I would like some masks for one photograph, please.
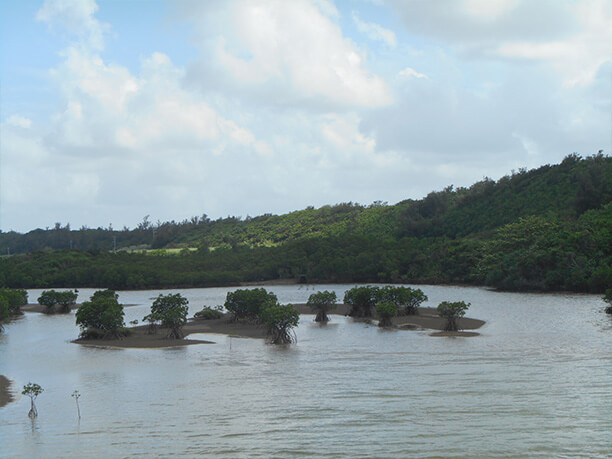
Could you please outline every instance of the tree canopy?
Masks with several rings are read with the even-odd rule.
[[[268,304],[261,310],[261,317],[264,323],[268,328],[268,333],[269,339],[272,344],[287,344],[298,341],[292,328],[297,326],[299,322],[299,313],[297,309],[291,305],[282,305],[277,302],[273,304]]]
[[[225,307],[227,311],[233,314],[235,320],[248,319],[253,320],[258,318],[262,310],[267,306],[278,302],[277,296],[263,288],[256,288],[254,289],[239,289],[233,292],[228,292],[226,298]]]
[[[188,300],[179,294],[170,294],[164,295],[160,294],[154,301],[151,307],[151,312],[150,316],[145,317],[145,320],[150,320],[159,321],[161,327],[169,329],[168,336],[170,338],[179,339],[183,338],[182,328],[187,323],[188,305]]]
[[[307,301],[307,305],[316,313],[315,322],[329,322],[328,312],[336,308],[337,297],[335,292],[326,291],[319,291],[310,295]]]
[[[457,322],[459,318],[464,317],[465,313],[471,304],[463,301],[453,302],[444,301],[438,305],[437,310],[439,316],[447,319],[445,327],[445,331],[458,331],[458,324]]]
[[[120,337],[125,331],[122,329],[125,327],[123,306],[119,304],[117,299],[99,294],[96,298],[92,297],[89,301],[83,303],[76,312],[76,324],[80,326],[81,330],[81,337],[86,338],[107,338],[111,337],[116,338]]]

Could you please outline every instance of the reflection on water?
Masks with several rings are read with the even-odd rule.
[[[384,331],[337,315],[325,328],[311,322],[315,316],[302,316],[297,345],[282,347],[266,345],[263,341],[218,335],[206,335],[216,344],[164,349],[106,349],[70,344],[78,334],[73,315],[51,317],[33,313],[7,326],[0,340],[0,373],[14,380],[17,388],[31,380],[46,388],[37,401],[39,417],[33,424],[27,416],[29,401],[18,395],[16,401],[0,409],[0,457],[156,456],[174,454],[181,456],[210,455],[232,457],[313,455],[377,457],[460,456],[608,456],[612,454],[612,319],[603,313],[603,303],[596,295],[545,295],[503,294],[475,288],[424,286],[432,307],[444,300],[463,300],[473,303],[468,315],[488,321],[476,338],[431,338],[426,331]],[[120,301],[138,306],[126,308],[126,321],[143,318],[158,291],[121,292]],[[223,304],[228,288],[181,290],[190,301],[191,315],[205,305]],[[282,302],[304,302],[316,289],[285,286],[271,288]],[[82,418],[79,422],[71,392],[79,389]],[[349,286],[321,286],[336,291],[340,298]],[[80,300],[86,299],[94,290],[81,289]],[[36,298],[41,291],[32,291],[29,298]]]

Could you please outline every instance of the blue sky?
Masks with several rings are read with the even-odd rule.
[[[298,0],[173,1],[155,0],[50,0],[42,1],[0,1],[0,230],[25,232],[35,228],[70,223],[72,227],[133,227],[147,214],[153,221],[178,220],[205,213],[211,217],[259,215],[350,201],[366,204],[379,200],[393,203],[451,185],[468,186],[486,176],[496,179],[519,168],[558,162],[572,152],[588,155],[612,149],[612,3],[605,0],[439,0],[434,2],[393,0],[366,1]]]

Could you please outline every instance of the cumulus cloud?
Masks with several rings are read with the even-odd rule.
[[[210,84],[210,73],[222,72],[226,76],[223,85],[228,85],[227,76],[231,77],[235,90],[241,91],[242,95],[248,97],[248,91],[266,95],[257,101],[284,105],[293,103],[319,105],[325,109],[331,106],[368,107],[385,105],[391,102],[392,95],[384,79],[368,71],[365,54],[351,41],[343,36],[342,30],[328,15],[336,9],[321,8],[321,4],[304,0],[291,1],[267,0],[257,2],[239,1],[229,4],[226,10],[212,14],[208,10],[192,16],[200,27],[209,30],[212,16],[216,22],[222,16],[225,27],[221,30],[213,28],[216,35],[201,37],[202,50],[214,43],[212,50],[216,61],[210,64],[210,55],[205,55],[206,62],[196,63],[192,68],[190,79],[201,86]]]
[[[36,19],[47,24],[55,30],[59,30],[77,38],[86,46],[96,50],[100,50],[104,48],[104,36],[110,30],[110,26],[96,19],[95,14],[98,9],[97,3],[93,0],[81,0],[77,1],[69,0],[46,0],[43,5],[37,13]]]
[[[512,59],[527,62],[543,62],[559,73],[566,87],[590,84],[601,66],[612,60],[612,3],[605,0],[588,0],[577,2],[544,0],[536,2],[525,0],[440,0],[436,2],[404,2],[400,0],[390,0],[411,34],[432,38],[464,55],[480,59]]]

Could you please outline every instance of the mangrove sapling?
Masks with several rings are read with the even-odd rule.
[[[72,394],[71,396],[75,399],[77,408],[78,418],[79,419],[81,419],[79,403],[79,399],[81,395],[78,390],[75,390]]]
[[[606,289],[605,295],[603,299],[608,305],[605,309],[606,314],[612,314],[612,289],[608,289],[607,291]]]
[[[289,304],[285,306],[278,303],[267,305],[261,312],[261,318],[268,328],[268,334],[270,343],[275,344],[289,344],[293,342],[297,342],[297,338],[293,329],[299,322],[299,311]]]
[[[456,302],[450,302],[444,301],[438,305],[437,311],[439,316],[447,319],[445,326],[444,331],[458,331],[458,319],[464,316],[466,312],[470,305],[470,303],[466,303],[462,301]]]
[[[324,292],[318,291],[318,292],[310,295],[306,304],[316,313],[315,322],[321,322],[325,323],[329,321],[328,312],[329,311],[336,308],[337,297],[335,292],[323,291]]]
[[[29,382],[28,384],[23,387],[22,394],[30,397],[31,401],[31,408],[27,416],[33,419],[38,416],[38,413],[35,404],[35,400],[44,390],[40,385],[33,383]]]
[[[392,327],[392,318],[397,315],[399,307],[395,303],[391,302],[381,302],[376,305],[376,310],[379,317],[378,327]]]

